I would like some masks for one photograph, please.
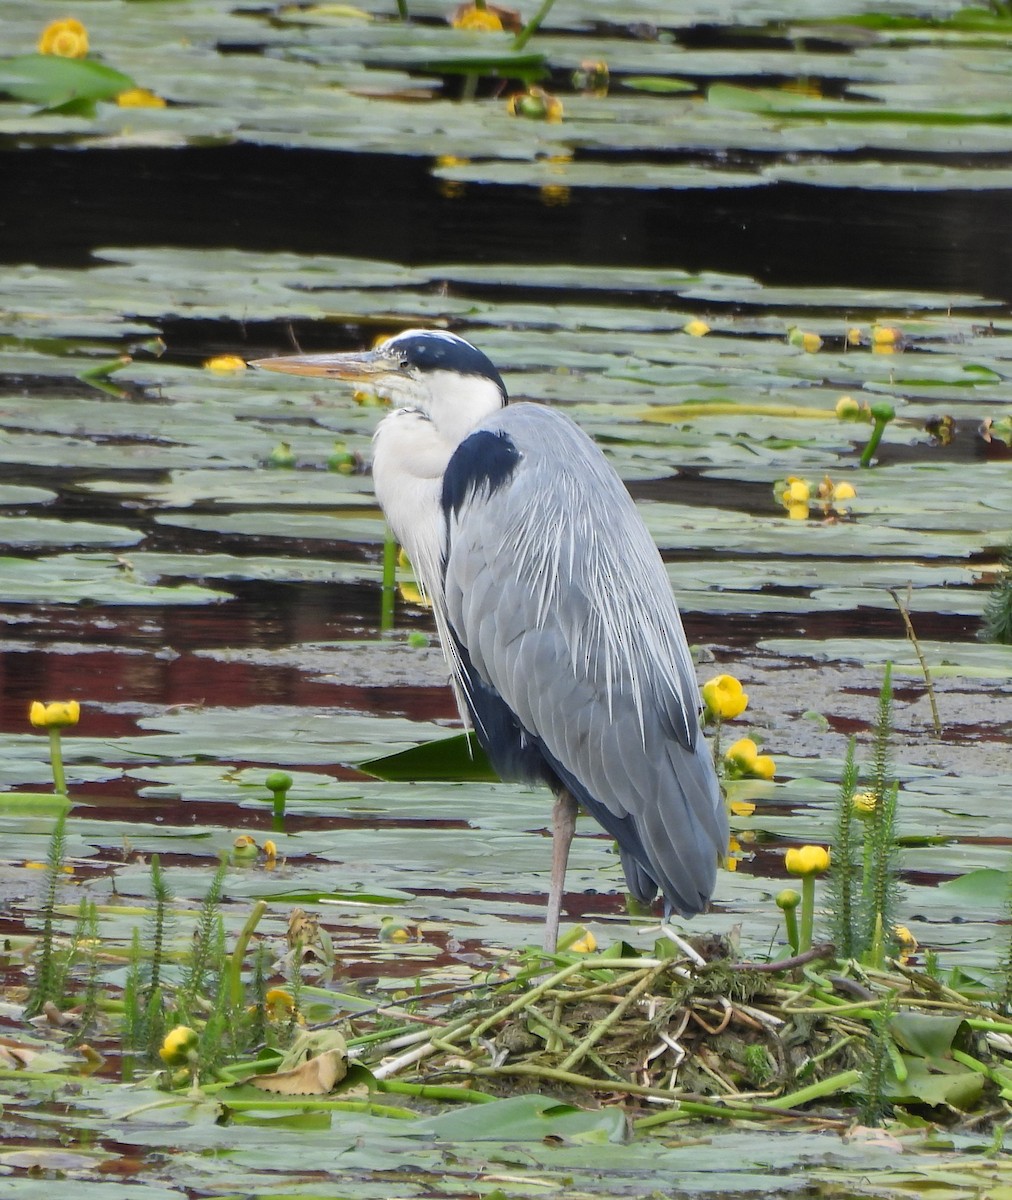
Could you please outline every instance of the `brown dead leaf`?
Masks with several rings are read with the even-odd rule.
[[[252,1077],[248,1082],[261,1090],[283,1095],[323,1095],[331,1091],[335,1084],[343,1078],[347,1072],[346,1058],[337,1050],[329,1050],[306,1061],[292,1070]]]

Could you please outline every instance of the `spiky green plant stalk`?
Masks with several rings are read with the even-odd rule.
[[[873,966],[881,968],[887,951],[895,941],[893,933],[897,893],[896,866],[895,819],[899,784],[893,784],[876,808],[866,834],[871,840],[871,870],[865,902],[866,924],[866,955]]]
[[[83,1003],[81,1011],[79,1028],[72,1041],[78,1043],[85,1041],[93,1035],[97,1023],[99,1004],[99,974],[98,967],[99,927],[97,907],[93,900],[82,901],[83,917],[83,943],[87,948],[88,964]]]
[[[161,988],[156,986],[149,989],[144,1012],[145,1048],[146,1055],[150,1060],[158,1061],[158,1052],[164,1039],[166,1028],[163,999]]]
[[[267,978],[268,954],[266,945],[260,942],[255,953],[252,987],[251,1019],[247,1031],[249,1045],[259,1045],[265,1040],[267,1031]]]
[[[890,1061],[889,1032],[889,1023],[895,1011],[895,997],[893,996],[876,1013],[871,1023],[869,1038],[869,1053],[862,1080],[860,1120],[863,1125],[874,1126],[880,1123],[888,1108],[885,1098],[885,1089],[887,1070]]]
[[[208,971],[215,960],[214,952],[221,914],[221,906],[224,884],[228,869],[228,858],[223,856],[211,880],[199,913],[194,931],[190,959],[176,1003],[182,1018],[187,1018],[192,1014],[199,998],[204,993]],[[218,962],[219,974],[225,963]]]
[[[135,927],[132,933],[129,960],[123,994],[124,1018],[123,1041],[125,1049],[140,1050],[145,1043],[144,1015],[141,997],[143,987],[142,966],[143,958],[140,941],[140,931]]]
[[[151,953],[149,983],[149,991],[152,995],[160,990],[166,931],[167,911],[171,897],[161,868],[159,855],[153,855],[151,861],[151,882],[154,907],[151,919]]]
[[[80,954],[82,945],[87,939],[87,901],[82,899],[78,907],[78,914],[66,953],[54,957],[53,978],[52,989],[55,997],[65,998],[68,994],[68,981]]]
[[[1012,539],[1002,549],[1000,559],[1003,570],[996,581],[987,602],[982,619],[981,638],[986,641],[1012,645]]]
[[[836,806],[830,871],[827,882],[832,914],[832,937],[839,956],[843,959],[852,959],[857,953],[856,943],[858,936],[856,913],[860,866],[858,859],[855,835],[854,799],[858,777],[858,770],[855,757],[856,745],[855,739],[851,738],[848,744]]]
[[[897,888],[895,865],[896,854],[895,827],[898,792],[898,784],[892,781],[892,738],[893,734],[891,664],[887,663],[880,693],[874,734],[872,764],[872,788],[875,799],[874,808],[865,824],[864,870],[862,883],[861,936],[857,949],[875,965],[881,966],[892,935]]]
[[[54,948],[54,915],[59,883],[63,873],[66,841],[66,813],[61,813],[56,819],[50,839],[43,885],[44,889],[41,909],[43,924],[35,982],[26,1005],[26,1014],[30,1016],[39,1012],[47,1002],[59,1003],[59,977]]]

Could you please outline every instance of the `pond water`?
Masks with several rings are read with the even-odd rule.
[[[944,965],[986,980],[1004,952],[1003,904],[1012,840],[1012,650],[977,640],[1000,549],[1012,530],[1012,268],[1008,26],[933,3],[902,27],[826,3],[809,5],[786,26],[759,6],[705,12],[686,25],[663,5],[558,5],[531,44],[567,111],[559,125],[512,118],[486,69],[468,100],[459,60],[485,52],[481,38],[448,30],[438,4],[415,6],[409,34],[379,2],[365,16],[318,9],[257,12],[227,3],[136,4],[102,0],[81,7],[101,59],[171,102],[166,108],[70,110],[0,99],[0,520],[0,885],[9,935],[33,931],[39,880],[23,863],[44,859],[53,818],[15,800],[50,787],[46,740],[26,725],[32,699],[78,698],[83,719],[64,739],[70,795],[67,902],[85,893],[110,907],[102,935],[127,944],[135,919],[114,909],[150,896],[149,856],[159,854],[179,909],[194,910],[218,859],[242,832],[277,842],[278,858],[234,865],[225,884],[225,919],[233,933],[256,898],[269,902],[261,933],[280,944],[293,905],[313,906],[339,949],[343,980],[392,991],[425,970],[455,982],[477,961],[537,941],[548,869],[548,796],[496,782],[376,781],[360,764],[454,732],[456,716],[427,610],[402,591],[392,632],[380,631],[383,529],[365,466],[378,410],[315,382],[205,369],[213,355],[352,348],[411,325],[450,326],[481,346],[500,367],[512,395],[564,406],[603,446],[630,487],[667,562],[703,678],[726,669],[741,678],[752,700],[733,737],[752,734],[777,761],[776,781],[736,784],[734,869],[723,873],[705,930],[739,934],[750,958],[784,941],[772,897],[782,884],[785,846],[828,839],[848,736],[866,763],[884,664],[894,662],[902,921]],[[649,945],[651,922],[628,919],[611,843],[588,823],[573,849],[564,920]],[[792,520],[773,492],[779,479],[852,482],[857,498]],[[835,418],[841,396],[897,409],[871,469],[857,465],[871,427]],[[7,53],[30,53],[51,5],[0,3]],[[903,597],[931,672],[943,733],[934,735],[926,681],[890,589]],[[279,767],[295,778],[282,827],[274,820],[264,778]],[[570,76],[585,59],[610,63],[608,94],[573,87]],[[413,939],[393,949],[380,932],[392,913]],[[781,1168],[748,1145],[761,1187]],[[351,474],[327,468],[336,446],[359,464]],[[714,1179],[699,1189],[748,1190],[744,1180]],[[293,449],[290,469],[271,467],[279,442]]]

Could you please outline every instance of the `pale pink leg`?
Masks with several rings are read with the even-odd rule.
[[[576,802],[568,792],[563,790],[556,795],[553,811],[552,826],[553,837],[551,879],[543,944],[543,950],[553,954],[557,946],[566,870],[570,846],[574,835],[578,807]]]

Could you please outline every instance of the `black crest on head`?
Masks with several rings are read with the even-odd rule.
[[[506,390],[498,371],[486,355],[468,342],[456,335],[440,331],[410,331],[390,339],[386,345],[386,350],[400,355],[405,364],[423,371],[439,370],[485,378],[496,384],[505,400],[507,396]]]

